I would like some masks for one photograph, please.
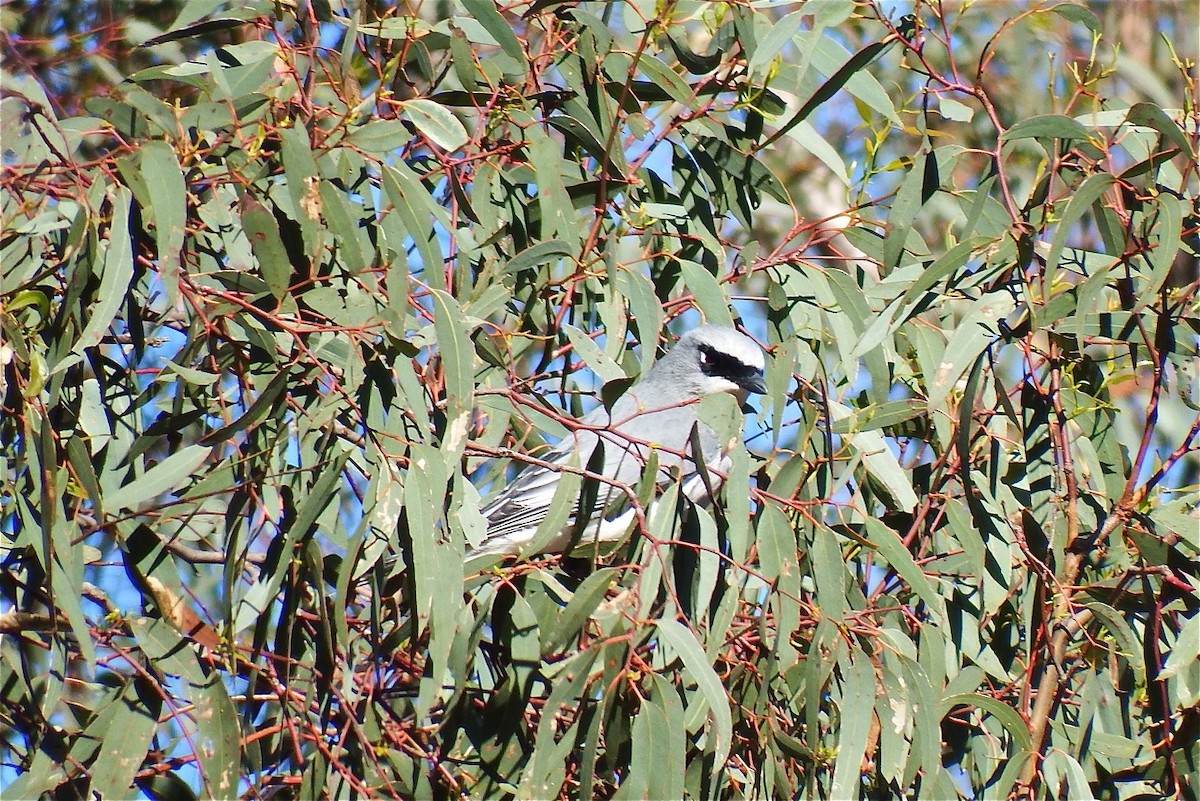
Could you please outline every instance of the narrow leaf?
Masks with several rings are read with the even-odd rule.
[[[141,767],[152,737],[157,727],[161,700],[159,688],[152,688],[149,682],[137,675],[125,686],[121,699],[111,707],[112,715],[108,721],[95,762],[89,771],[91,780],[88,792],[101,799],[130,797],[135,775]]]
[[[143,502],[154,498],[179,486],[192,476],[207,459],[212,449],[201,445],[190,445],[171,455],[115,492],[109,494],[105,500],[105,507],[114,511],[121,508],[134,510]]]
[[[764,150],[794,127],[811,115],[813,111],[836,94],[853,76],[880,56],[888,46],[889,41],[873,42],[861,49],[842,65],[801,107],[792,117],[763,143],[759,148]]]
[[[290,283],[291,271],[291,264],[275,217],[265,205],[247,195],[242,205],[241,214],[242,225],[258,263],[262,277],[272,295],[277,299],[281,299],[287,292]]]
[[[446,151],[456,151],[469,141],[469,136],[461,121],[444,106],[431,100],[420,98],[415,98],[404,102],[402,109],[407,118],[430,140]]]
[[[403,121],[392,119],[372,120],[361,127],[356,128],[346,137],[345,142],[368,153],[383,155],[401,149],[414,139],[413,134]]]
[[[939,620],[945,620],[945,600],[939,595],[931,582],[914,560],[912,556],[895,531],[873,517],[867,517],[865,521],[867,533],[871,541],[876,544],[878,551],[906,582],[928,607],[930,612]]]
[[[939,716],[943,717],[958,706],[967,706],[976,707],[996,718],[1021,751],[1028,751],[1031,746],[1031,739],[1027,724],[1013,707],[995,698],[977,693],[959,693],[943,697],[939,705]]]
[[[87,348],[94,347],[108,331],[119,310],[125,302],[134,271],[132,243],[129,227],[129,214],[132,195],[128,189],[119,185],[113,185],[108,193],[113,212],[107,248],[100,277],[100,286],[96,296],[98,300],[92,308],[86,325],[72,349],[72,353],[81,353]],[[10,306],[8,312],[16,311]]]
[[[838,739],[837,754],[829,798],[859,798],[861,767],[874,714],[873,708],[876,695],[875,677],[869,657],[858,647],[851,652],[848,666],[844,660],[840,665],[843,676],[841,684],[840,725],[837,734]]]
[[[431,293],[434,305],[434,327],[438,340],[438,350],[444,375],[447,429],[443,441],[443,448],[449,458],[456,460],[465,447],[473,404],[474,376],[475,369],[474,353],[468,337],[471,329],[456,300],[449,294],[435,290]]]
[[[523,65],[527,63],[523,48],[512,27],[498,11],[496,3],[492,0],[462,0],[462,4],[470,13],[472,18],[480,24],[495,40],[500,46],[503,51],[515,61]]]
[[[725,689],[692,631],[675,620],[662,618],[655,624],[662,637],[682,660],[689,673],[697,683],[701,694],[707,703],[713,722],[714,749],[715,753],[713,772],[714,779],[722,771],[731,746],[732,736],[732,717]]]
[[[140,171],[148,194],[148,202],[143,209],[154,216],[159,273],[170,302],[174,303],[178,295],[181,250],[184,242],[186,215],[186,191],[182,171],[175,150],[168,142],[155,140],[144,144],[141,151]]]
[[[1003,134],[1002,141],[1010,141],[1027,138],[1050,138],[1066,140],[1089,140],[1093,133],[1085,126],[1076,120],[1062,115],[1050,114],[1032,117],[1016,123]]]

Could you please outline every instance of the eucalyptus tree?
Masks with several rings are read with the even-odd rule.
[[[5,797],[167,797],[561,798],[1195,797],[1198,753],[1197,497],[1198,187],[1195,5],[1021,3],[737,2],[249,2],[91,3],[13,4],[4,7],[2,309],[0,712]],[[746,413],[723,395],[697,412],[734,447],[718,503],[697,507],[651,478],[620,489],[636,514],[624,541],[570,556],[529,554],[475,571],[462,558],[483,537],[482,505],[598,404],[612,405],[678,334],[702,321],[740,326],[767,351],[766,394]],[[554,534],[578,494],[598,491],[594,469],[564,467]]]

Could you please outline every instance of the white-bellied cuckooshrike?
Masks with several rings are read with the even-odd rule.
[[[726,454],[731,443],[721,442],[715,432],[699,419],[697,405],[702,398],[720,393],[732,394],[742,405],[749,393],[763,394],[764,353],[752,339],[727,326],[705,325],[685,333],[661,359],[608,410],[600,406],[580,419],[579,427],[551,449],[539,465],[527,467],[481,511],[487,522],[487,535],[477,548],[468,550],[467,559],[520,553],[533,539],[539,524],[547,517],[563,472],[586,468],[598,444],[604,448],[597,498],[584,531],[575,532],[579,509],[573,509],[565,529],[538,551],[549,553],[600,542],[619,540],[629,531],[634,511],[627,502],[631,487],[638,485],[652,449],[657,450],[658,473],[656,482],[660,491],[676,477],[683,482],[682,492],[697,503],[707,500],[710,487],[714,492],[731,463]],[[698,443],[706,469],[716,471],[703,479],[692,457],[693,442]]]

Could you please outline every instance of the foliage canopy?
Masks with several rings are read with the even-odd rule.
[[[877,0],[784,2],[222,2],[14,4],[3,8],[2,380],[1,781],[13,797],[201,797],[530,798],[1195,797],[1200,723],[1197,353],[1200,336],[1197,128],[1195,5],[916,3],[905,17]],[[628,386],[675,331],[701,320],[741,323],[769,349],[768,392],[752,416],[718,404],[704,412],[718,430],[746,433],[717,508],[691,508],[671,491],[618,550],[584,557],[532,557],[463,576],[463,549],[481,536],[480,502],[593,404]]]

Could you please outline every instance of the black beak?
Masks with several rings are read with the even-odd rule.
[[[737,382],[741,387],[751,394],[766,394],[766,388],[763,375],[756,372],[743,377]]]

